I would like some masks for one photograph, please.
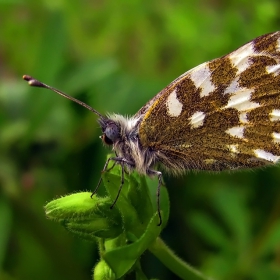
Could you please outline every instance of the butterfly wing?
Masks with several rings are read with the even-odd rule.
[[[139,138],[143,147],[155,151],[158,156],[158,160],[170,170],[176,173],[189,169],[208,170],[218,171],[226,169],[247,168],[256,167],[277,162],[280,158],[280,31],[258,37],[230,54],[200,65],[180,76],[151,100],[138,113],[142,118],[139,128]]]

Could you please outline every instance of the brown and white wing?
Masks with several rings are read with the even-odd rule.
[[[200,65],[179,77],[163,90],[137,113],[144,115],[139,128],[140,141],[143,147],[156,151],[159,159],[169,170],[178,173],[187,169],[210,170],[216,171],[225,169],[248,168],[261,166],[271,163],[276,163],[280,158],[280,31],[258,37],[230,54]]]

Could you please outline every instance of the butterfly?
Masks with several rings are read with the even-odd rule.
[[[275,32],[258,37],[236,50],[224,56],[202,64],[188,71],[177,78],[155,96],[132,117],[126,117],[117,114],[103,115],[88,105],[27,75],[22,76],[32,86],[47,88],[87,108],[98,116],[98,122],[102,131],[101,140],[115,152],[115,156],[108,159],[104,167],[105,172],[110,161],[121,166],[122,178],[118,194],[112,206],[116,203],[124,182],[124,172],[136,170],[140,174],[158,177],[157,201],[159,218],[161,223],[161,217],[159,204],[160,188],[162,184],[162,172],[155,167],[162,168],[171,173],[177,175],[181,174],[188,170],[200,170],[219,171],[261,167],[279,162],[280,156],[280,32]]]

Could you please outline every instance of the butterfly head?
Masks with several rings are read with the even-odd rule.
[[[115,143],[120,140],[121,136],[120,131],[120,127],[115,121],[102,117],[104,118],[99,118],[99,120],[98,121],[101,127],[103,134],[99,137],[101,138],[103,143],[109,146],[111,146]]]

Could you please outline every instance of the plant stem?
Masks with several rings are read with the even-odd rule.
[[[182,260],[177,256],[174,253],[160,238],[157,238],[153,244],[149,247],[149,250],[167,267],[178,276],[183,279],[192,280],[209,280],[212,278],[207,277],[197,270]]]

